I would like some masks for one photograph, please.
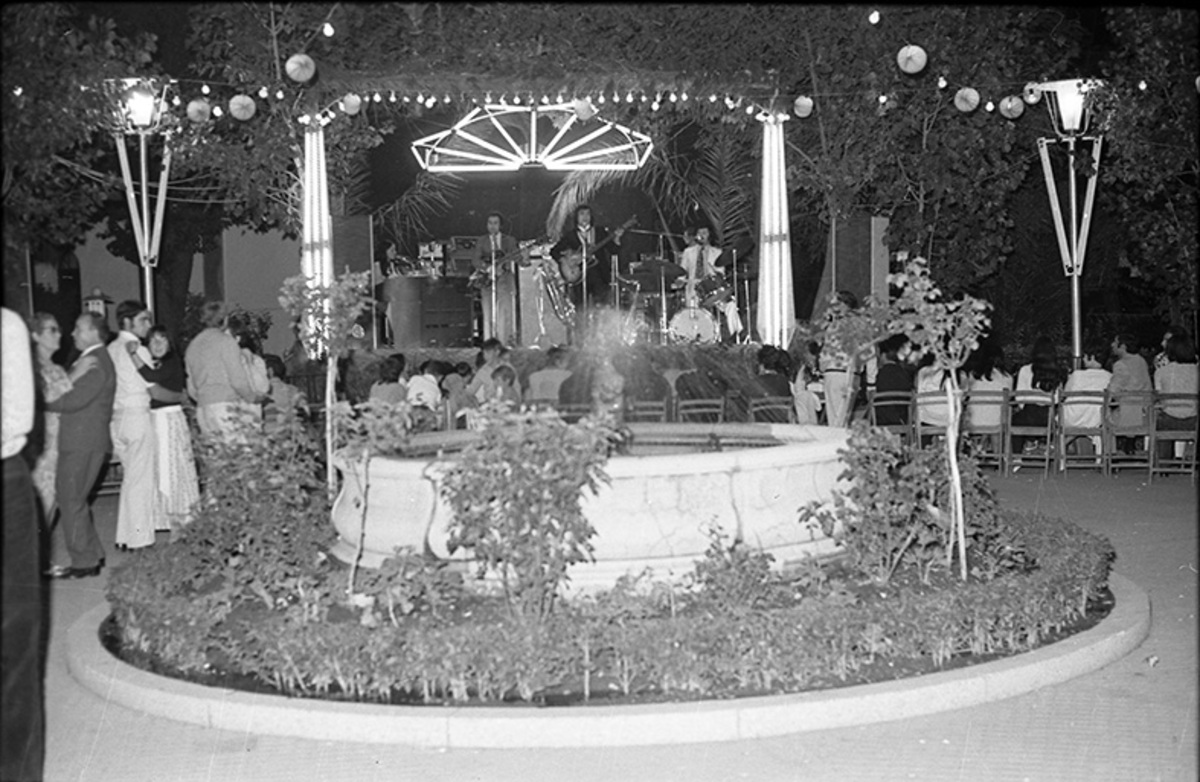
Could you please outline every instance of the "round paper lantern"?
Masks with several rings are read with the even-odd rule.
[[[205,122],[211,117],[211,107],[207,100],[201,98],[197,98],[190,101],[187,107],[186,112],[189,119],[197,124]]]
[[[925,51],[922,47],[915,45],[907,45],[899,50],[897,57],[897,63],[901,70],[909,74],[916,74],[922,71],[925,67],[927,63],[927,55]]]
[[[1016,119],[1023,114],[1025,104],[1021,97],[1015,95],[1011,95],[1004,98],[1000,103],[1000,113],[1006,118],[1011,120]]]
[[[1039,102],[1042,96],[1042,92],[1039,84],[1035,82],[1029,82],[1024,86],[1023,93],[1023,99],[1028,105],[1033,105]]]
[[[342,102],[345,113],[352,116],[358,113],[361,108],[362,99],[357,94],[349,93],[344,97]]]
[[[957,91],[954,100],[956,108],[962,112],[968,113],[974,110],[978,107],[980,100],[979,94],[975,89],[968,87],[963,87]]]
[[[229,108],[230,114],[238,120],[245,121],[253,117],[256,111],[256,105],[254,100],[249,96],[244,94],[240,94],[232,97],[229,102]]]
[[[297,82],[305,82],[311,79],[315,75],[316,67],[314,62],[311,57],[306,54],[298,53],[291,56],[286,63],[286,71],[289,77]]]
[[[573,101],[573,109],[577,118],[581,121],[586,121],[595,115],[596,111],[587,97],[583,98],[578,98]]]
[[[796,98],[793,105],[794,112],[797,117],[802,118],[808,117],[812,114],[814,106],[813,98],[802,95]]]

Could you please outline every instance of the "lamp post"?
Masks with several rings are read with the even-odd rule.
[[[146,307],[154,310],[153,271],[157,264],[171,156],[169,140],[170,130],[164,130],[165,142],[154,216],[151,224],[150,197],[148,183],[148,137],[162,130],[169,113],[165,110],[167,105],[167,93],[173,82],[134,77],[108,81],[109,87],[114,94],[115,139],[130,210],[131,220],[139,255]],[[137,134],[139,141],[141,185],[140,204],[134,186],[130,169],[124,136]]]
[[[1075,369],[1082,367],[1081,306],[1080,285],[1088,232],[1091,220],[1101,151],[1102,135],[1088,135],[1090,116],[1088,93],[1102,86],[1103,82],[1092,79],[1071,79],[1038,84],[1038,94],[1045,96],[1057,139],[1039,138],[1037,142],[1050,201],[1064,272],[1070,278],[1071,290],[1072,361]],[[1067,143],[1068,161],[1069,204],[1071,220],[1069,240],[1064,228],[1062,212],[1047,146],[1053,140]],[[1077,180],[1075,164],[1077,141],[1091,141],[1091,165],[1087,175],[1087,186],[1082,214],[1077,218]]]

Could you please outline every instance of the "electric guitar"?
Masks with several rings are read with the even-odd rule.
[[[563,253],[558,260],[559,270],[565,282],[571,285],[577,284],[582,280],[585,269],[592,267],[598,262],[594,254],[616,238],[617,231],[622,231],[636,224],[638,217],[633,215],[603,240],[589,247],[586,258],[582,249],[569,250]]]
[[[546,241],[545,236],[518,243],[517,248],[507,253],[497,252],[495,256],[497,274],[502,272],[502,265],[511,265],[529,259],[518,257],[531,247]],[[476,269],[469,275],[468,284],[472,289],[481,290],[492,284],[492,265],[490,255],[483,269]]]

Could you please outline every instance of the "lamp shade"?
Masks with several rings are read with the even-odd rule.
[[[810,96],[802,95],[795,98],[793,106],[794,114],[800,118],[805,118],[811,115],[815,104]]]
[[[1067,137],[1087,132],[1090,119],[1087,98],[1088,93],[1102,86],[1103,82],[1093,79],[1070,79],[1044,83],[1039,85],[1043,94],[1047,100],[1047,105],[1056,131],[1060,136]]]
[[[291,56],[287,61],[285,67],[287,75],[294,81],[302,83],[308,81],[315,75],[316,69],[315,63],[309,55],[302,53],[298,53]]]
[[[163,120],[167,93],[171,82],[161,82],[147,78],[131,77],[108,82],[115,86],[116,120],[121,129],[127,133],[155,132]]]
[[[232,97],[229,102],[229,109],[231,114],[238,120],[245,121],[253,117],[256,112],[256,105],[254,101],[250,96],[244,94],[240,94]]]
[[[1011,95],[1002,99],[999,106],[1001,114],[1006,118],[1011,120],[1020,117],[1023,113],[1025,104],[1021,96]]]

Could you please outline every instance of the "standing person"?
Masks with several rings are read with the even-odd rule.
[[[1152,391],[1153,387],[1146,360],[1140,355],[1138,341],[1129,333],[1119,333],[1114,337],[1111,347],[1115,358],[1108,390],[1114,394],[1126,392]],[[1134,402],[1121,402],[1113,413],[1119,426],[1128,427],[1137,427],[1145,421],[1148,411],[1145,405]],[[1130,453],[1136,446],[1136,441],[1141,438],[1129,437],[1119,437],[1118,446],[1123,452]]]
[[[504,344],[513,344],[517,337],[516,312],[516,278],[515,263],[518,258],[518,247],[516,239],[510,235],[502,233],[503,218],[497,211],[487,215],[486,233],[477,240],[476,253],[472,260],[475,271],[471,278],[477,281],[482,300],[484,338],[497,338]]]
[[[191,340],[184,354],[188,393],[197,405],[197,420],[201,433],[207,437],[219,437],[240,440],[244,416],[253,420],[263,398],[252,389],[237,341],[226,330],[228,315],[225,303],[214,301],[205,304],[200,317],[206,327]]]
[[[55,484],[59,451],[58,447],[60,414],[43,409],[42,445],[36,456],[32,475],[35,488],[41,502],[43,523],[49,545],[49,573],[61,573],[70,567],[70,560],[66,548],[62,525],[54,523],[57,510]],[[62,335],[58,320],[51,314],[37,311],[32,318],[30,331],[33,344],[38,384],[42,403],[54,401],[73,388],[73,382],[65,369],[54,362],[52,357],[60,348]]]
[[[80,354],[72,366],[73,388],[53,402],[47,402],[47,409],[60,413],[59,450],[55,489],[71,567],[52,576],[60,578],[78,578],[98,575],[104,563],[104,552],[95,527],[88,498],[113,446],[114,402],[118,381],[110,353],[105,348],[108,328],[103,316],[86,311],[77,319],[73,335],[74,343]],[[122,496],[130,476],[127,470],[122,486]],[[153,469],[152,454],[145,458]]]
[[[199,499],[199,488],[191,436],[181,404],[184,398],[185,381],[182,360],[172,348],[165,326],[157,325],[149,329],[148,347],[155,364],[150,366],[142,360],[134,342],[127,343],[127,349],[141,376],[152,384],[150,408],[156,447],[158,517],[174,535],[192,519],[193,506]]]
[[[593,224],[592,208],[585,204],[577,207],[574,214],[573,225],[567,227],[559,240],[550,250],[551,257],[557,262],[562,278],[567,285],[570,297],[578,312],[582,312],[584,307],[594,307],[610,303],[610,282],[616,257],[610,243],[619,246],[625,228],[619,228],[610,234],[605,228]],[[587,318],[580,318],[577,323],[581,327],[585,326]]]
[[[0,426],[3,468],[3,529],[2,614],[2,681],[0,753],[0,778],[7,780],[41,780],[43,775],[45,731],[40,648],[43,640],[44,592],[39,573],[40,563],[37,507],[30,469],[21,453],[35,422],[35,387],[29,332],[19,315],[5,307],[0,312],[2,419]]]
[[[119,496],[116,541],[117,547],[140,548],[154,544],[156,529],[169,529],[168,525],[159,508],[157,498],[156,440],[150,412],[150,383],[141,376],[131,354],[136,351],[142,363],[149,365],[153,360],[142,341],[146,338],[152,325],[151,315],[143,303],[135,300],[125,300],[118,305],[116,313],[120,331],[107,349],[116,373],[117,385],[112,418],[112,440],[114,455],[122,464],[123,475]]]

